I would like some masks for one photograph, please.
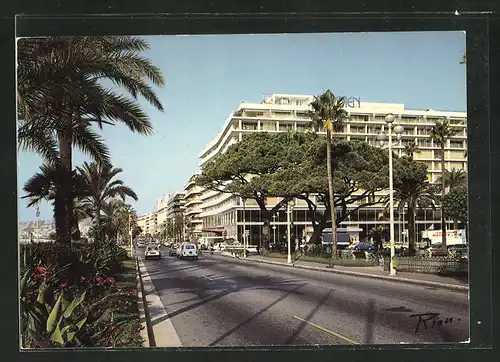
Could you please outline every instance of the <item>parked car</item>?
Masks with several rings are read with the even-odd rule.
[[[462,257],[463,258],[468,258],[468,245],[464,244],[455,244],[457,245],[452,245],[448,246],[448,252],[450,256]]]
[[[152,258],[161,259],[161,254],[160,247],[156,245],[148,245],[145,251],[145,258],[146,260]]]
[[[445,256],[446,254],[442,249],[441,244],[433,244],[433,245],[425,249],[424,255],[427,257]]]
[[[171,245],[169,249],[169,256],[177,256],[177,246],[173,245]]]
[[[177,257],[181,259],[187,258],[198,259],[199,252],[195,244],[189,243],[182,243],[177,250]]]
[[[352,249],[358,251],[364,251],[373,252],[377,251],[377,248],[373,244],[366,242],[358,242],[360,243],[350,245],[348,248],[348,249]]]

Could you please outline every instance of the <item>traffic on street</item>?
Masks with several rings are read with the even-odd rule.
[[[170,255],[170,249],[162,248],[162,259],[143,262],[183,347],[216,346],[316,345],[349,344],[453,343],[467,341],[469,325],[467,293],[431,287],[278,266],[244,261],[215,253],[205,252],[197,259],[182,259]],[[138,257],[143,259],[144,250],[138,249]]]

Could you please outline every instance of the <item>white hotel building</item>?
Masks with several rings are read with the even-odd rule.
[[[459,169],[467,170],[467,125],[465,112],[458,112],[429,110],[408,110],[401,104],[363,102],[355,98],[350,98],[345,107],[349,117],[342,132],[335,135],[352,141],[367,142],[372,145],[377,145],[376,136],[384,127],[386,113],[393,113],[397,120],[404,128],[401,146],[396,148],[396,152],[402,154],[404,146],[414,141],[417,143],[421,152],[415,154],[413,158],[428,165],[430,182],[436,182],[440,174],[440,150],[429,137],[431,130],[437,119],[449,118],[451,124],[459,130],[456,136],[452,137],[445,148],[446,170]],[[206,147],[200,154],[200,167],[217,155],[224,152],[229,146],[242,140],[246,135],[257,132],[266,132],[275,133],[290,130],[302,131],[313,130],[321,134],[323,130],[315,130],[315,126],[306,115],[313,96],[274,94],[265,97],[260,103],[242,103],[226,120],[220,132]],[[239,197],[212,191],[204,190],[196,199],[202,203],[196,205],[203,224],[202,238],[207,242],[220,241],[224,237],[242,241],[243,221],[243,204]],[[362,209],[353,217],[341,225],[361,228],[360,235],[362,239],[375,224],[388,224],[388,218],[381,219],[383,205]],[[247,200],[245,204],[245,224],[250,233],[251,244],[257,244],[261,235],[261,222],[259,208],[253,200]],[[306,205],[296,200],[293,215],[293,234],[298,238],[302,237],[304,229],[310,224]],[[422,231],[434,224],[439,228],[439,211],[428,210],[418,210],[417,219],[417,230]],[[286,214],[283,209],[273,218],[271,240],[283,240],[286,236]],[[400,240],[405,216],[403,212],[396,221],[396,234]],[[267,202],[271,206],[279,200],[270,198]]]

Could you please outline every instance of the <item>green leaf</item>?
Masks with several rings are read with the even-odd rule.
[[[29,269],[27,269],[20,282],[20,290],[21,294],[22,294],[27,283],[28,277],[31,272],[31,270]]]
[[[36,330],[35,319],[31,313],[28,313],[28,328],[32,330]]]
[[[88,317],[89,316],[86,316],[80,320],[77,324],[78,331],[79,330],[80,330],[86,322]]]
[[[77,306],[81,304],[84,300],[85,298],[86,292],[84,292],[77,298],[73,299],[73,301],[69,304],[67,308],[65,308],[63,314],[64,318],[69,318]]]
[[[62,293],[61,293],[58,298],[47,320],[46,329],[47,333],[51,333],[54,329],[56,326],[56,322],[58,319],[58,312],[59,312],[62,295]]]
[[[70,324],[67,325],[61,329],[61,334],[64,336],[65,333],[69,330],[72,325]]]
[[[54,332],[51,334],[50,339],[52,341],[61,345],[65,343],[63,337],[62,339],[62,334],[58,324],[56,326]]]
[[[47,290],[47,284],[44,282],[42,282],[39,287],[39,291],[37,299],[38,302],[43,305],[45,304],[45,297]]]

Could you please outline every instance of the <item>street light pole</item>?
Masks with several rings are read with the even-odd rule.
[[[246,202],[246,198],[242,198],[243,208],[243,235],[242,233],[243,238],[242,239],[244,251],[243,250],[244,256],[246,256],[246,237],[247,239],[246,230],[246,210],[245,206]]]
[[[274,243],[276,246],[276,215],[271,216],[273,217],[273,237]]]
[[[392,135],[394,118],[394,114],[386,114],[385,120],[387,124],[388,132],[388,141],[389,163],[389,195],[390,217],[390,244],[391,248],[390,265],[390,275],[396,275],[396,270],[394,266],[395,258],[395,251],[394,228],[394,219],[393,180],[393,174]],[[401,134],[403,131],[403,127],[399,125],[394,126],[394,133],[397,135],[398,141],[401,139]],[[382,145],[385,138],[385,134],[381,132],[377,137],[381,144]]]
[[[37,219],[36,224],[36,231],[37,235],[36,238],[38,244],[39,242],[40,237],[39,224],[39,220],[40,214],[39,207],[37,204],[36,211],[36,215]]]
[[[128,217],[128,227],[130,243],[131,256],[133,256],[133,243],[132,238],[131,221],[131,213],[129,210]]]
[[[294,204],[294,203],[293,199],[287,203],[287,236],[288,256],[287,261],[290,265],[292,263],[291,252],[291,216]]]

